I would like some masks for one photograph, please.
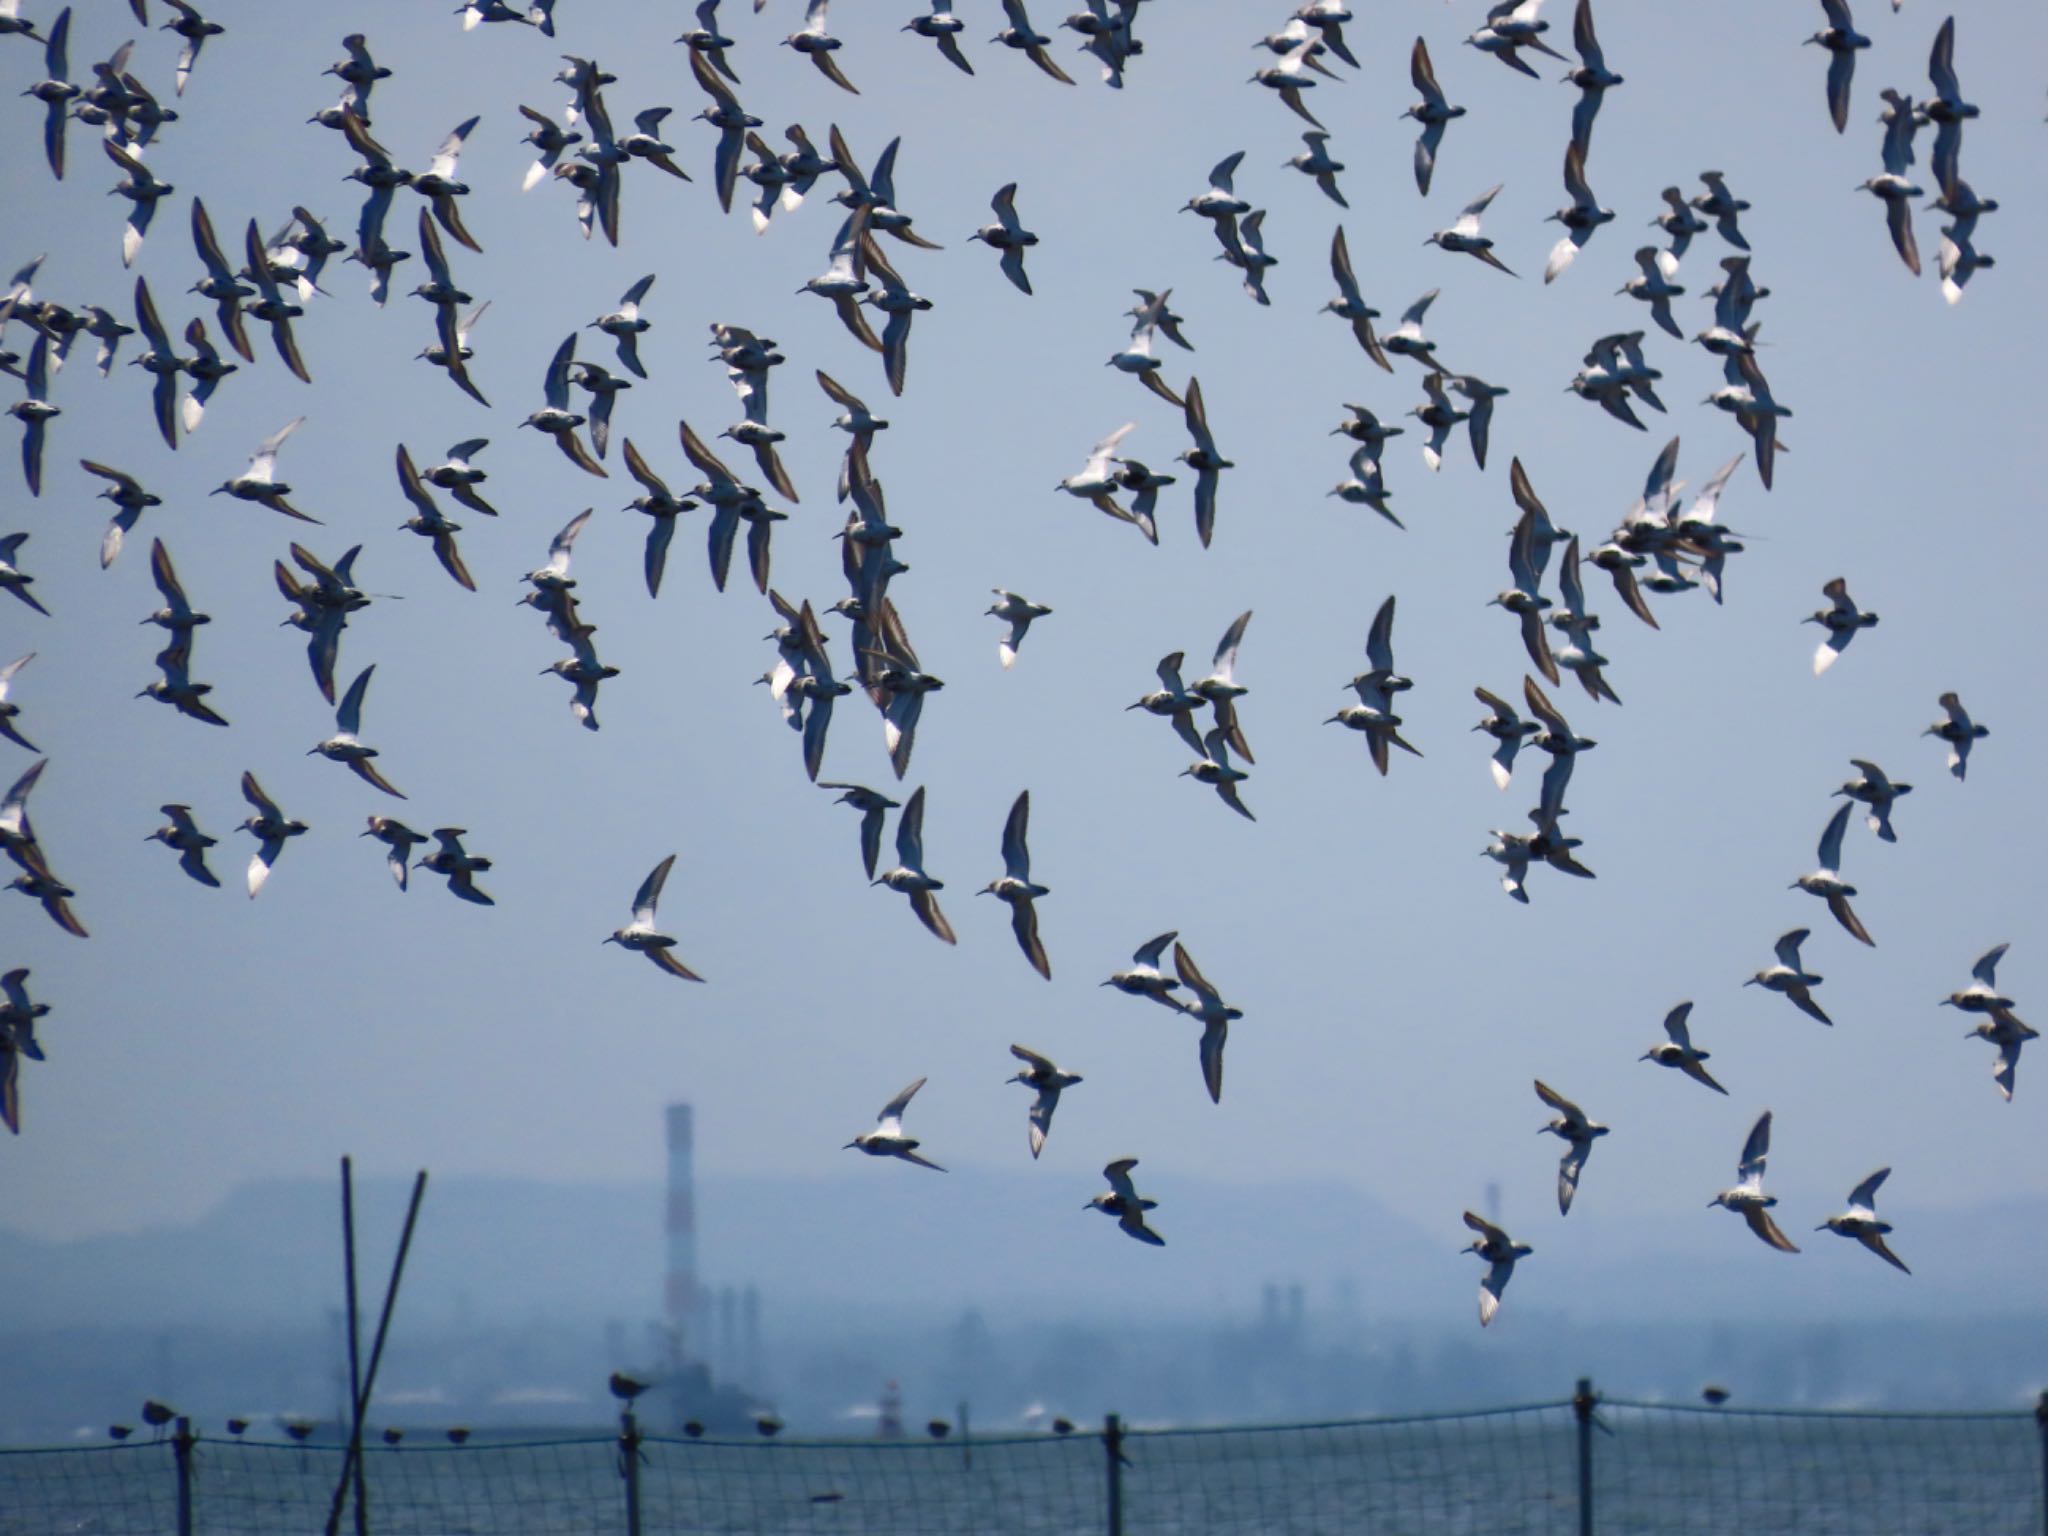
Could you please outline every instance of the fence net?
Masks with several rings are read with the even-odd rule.
[[[1698,1408],[1613,1401],[1600,1407],[1597,1418],[1613,1432],[1593,1435],[1594,1503],[1600,1528],[1614,1531],[1844,1533],[1900,1532],[1921,1536],[2039,1536],[2043,1531],[2044,1438],[2033,1415],[2024,1413],[1938,1414],[1815,1412]]]
[[[1572,1536],[1581,1530],[1578,1421],[1571,1402],[1477,1412],[1305,1425],[912,1441],[641,1439],[632,1467],[643,1536],[867,1536],[1069,1536],[1118,1530],[1130,1536]],[[1739,1532],[1746,1536],[2039,1536],[2047,1529],[2048,1430],[2031,1413],[1907,1414],[1699,1408],[1616,1400],[1599,1403],[1590,1431],[1591,1530],[1652,1536]],[[0,1536],[318,1536],[346,1456],[341,1445],[198,1439],[185,1461],[190,1526],[180,1527],[180,1459],[172,1440],[49,1450],[0,1450]],[[363,1452],[371,1530],[390,1536],[626,1536],[630,1529],[626,1451],[616,1435],[368,1445]]]
[[[1578,1532],[1576,1425],[1569,1403],[1480,1413],[1276,1428],[1129,1432],[1121,1442],[1129,1465],[1122,1473],[1123,1530],[1130,1536],[1195,1532],[1312,1536],[1340,1532],[1562,1535]]]

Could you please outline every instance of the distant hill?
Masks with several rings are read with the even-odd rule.
[[[861,1165],[831,1179],[719,1178],[699,1188],[699,1266],[705,1284],[757,1284],[784,1328],[796,1316],[848,1311],[889,1320],[968,1305],[1019,1318],[1189,1320],[1250,1313],[1265,1282],[1302,1282],[1320,1310],[1338,1286],[1362,1319],[1458,1317],[1478,1279],[1456,1211],[1429,1232],[1392,1216],[1365,1193],[1334,1181],[1238,1183],[1139,1178],[1169,1248],[1145,1250],[1082,1205],[1097,1183],[1091,1174],[963,1169],[942,1176],[907,1167]],[[1542,1212],[1509,1224],[1536,1249],[1507,1304],[1578,1319],[1656,1317],[1675,1307],[1698,1317],[1880,1317],[1939,1306],[1945,1316],[2040,1310],[2018,1287],[1989,1285],[1984,1277],[2014,1271],[2013,1234],[2048,1231],[2048,1207],[2037,1201],[1943,1211],[1888,1211],[1910,1279],[1827,1233],[1793,1232],[1805,1254],[1773,1255],[1721,1211],[1685,1212],[1648,1222],[1603,1220],[1596,1197],[1597,1163],[1568,1223]],[[341,1297],[337,1189],[315,1179],[248,1182],[192,1225],[56,1243],[0,1229],[0,1284],[9,1329],[171,1324],[298,1325],[322,1319]],[[403,1316],[422,1328],[566,1318],[641,1320],[659,1314],[664,1246],[659,1184],[562,1184],[489,1177],[449,1177],[430,1184],[407,1273]],[[402,1180],[358,1182],[359,1271],[367,1293],[380,1296],[408,1189]]]

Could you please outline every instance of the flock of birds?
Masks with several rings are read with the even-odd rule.
[[[468,115],[415,171],[372,136],[372,93],[393,72],[354,34],[328,72],[343,83],[335,104],[316,113],[365,194],[350,239],[295,205],[267,237],[256,216],[224,244],[197,198],[188,203],[192,259],[150,240],[157,205],[174,194],[181,109],[137,75],[132,42],[71,80],[70,9],[24,15],[23,0],[0,0],[0,51],[17,73],[40,47],[43,76],[24,93],[44,105],[43,144],[51,173],[67,175],[67,132],[93,128],[129,211],[119,235],[123,265],[151,260],[129,298],[102,307],[42,293],[40,258],[23,261],[0,297],[0,366],[18,379],[24,486],[39,496],[45,455],[60,440],[115,509],[98,553],[109,567],[158,496],[109,460],[121,426],[54,384],[80,336],[110,375],[128,338],[151,381],[151,424],[171,449],[192,438],[219,386],[244,370],[262,370],[249,322],[261,322],[280,365],[309,384],[317,357],[292,324],[335,298],[336,258],[362,266],[382,307],[412,257],[388,242],[412,234],[434,331],[418,355],[477,406],[492,409],[468,367],[486,303],[462,287],[449,247],[480,252],[461,178]],[[868,881],[907,897],[913,914],[940,941],[954,943],[922,827],[927,786],[901,802],[863,783],[821,779],[835,703],[863,693],[881,717],[883,746],[897,780],[908,771],[927,698],[946,685],[922,668],[893,584],[907,569],[888,517],[877,440],[890,424],[842,381],[815,371],[846,440],[836,488],[845,594],[828,605],[789,600],[772,584],[772,536],[799,498],[776,448],[786,435],[769,423],[771,372],[787,360],[772,339],[727,321],[711,325],[711,346],[741,402],[741,420],[716,435],[735,446],[728,463],[687,420],[677,424],[682,457],[701,479],[672,489],[654,454],[621,431],[621,458],[647,519],[643,580],[651,599],[683,515],[706,508],[707,556],[713,585],[725,590],[744,526],[747,577],[773,608],[775,660],[761,680],[799,742],[806,777],[859,813],[860,859]],[[743,177],[754,189],[749,216],[758,232],[794,212],[823,186],[843,211],[822,272],[804,285],[881,364],[878,386],[901,396],[915,318],[934,308],[897,266],[938,248],[902,209],[896,178],[900,139],[862,161],[836,123],[823,135],[828,154],[800,124],[781,152],[737,94],[747,49],[719,30],[719,0],[703,0],[679,39],[706,104],[695,116],[716,132],[708,166],[662,136],[669,107],[640,110],[621,134],[604,91],[617,80],[593,59],[566,55],[554,112],[519,103],[534,157],[522,186],[573,192],[584,238],[620,245],[626,182],[702,179],[729,214]],[[1610,534],[1580,537],[1551,519],[1519,456],[1509,470],[1508,584],[1491,601],[1513,617],[1531,670],[1513,695],[1475,687],[1500,789],[1512,783],[1524,747],[1546,759],[1528,830],[1494,829],[1485,853],[1515,901],[1539,868],[1591,879],[1565,799],[1579,756],[1593,747],[1547,692],[1576,677],[1591,706],[1619,705],[1588,570],[1645,626],[1659,626],[1652,599],[1722,591],[1728,560],[1745,548],[1718,510],[1744,455],[1729,460],[1687,500],[1674,437],[1652,461],[1641,495]],[[1669,189],[1620,295],[1684,342],[1672,305],[1695,240],[1725,244],[1712,297],[1713,323],[1690,338],[1720,362],[1723,382],[1707,399],[1750,437],[1761,485],[1770,485],[1790,410],[1774,397],[1758,357],[1747,207],[1717,170]],[[1059,490],[1159,542],[1161,492],[1190,478],[1195,530],[1205,549],[1233,466],[1208,418],[1200,380],[1169,381],[1165,347],[1193,352],[1170,290],[1136,289],[1128,337],[1107,362],[1180,415],[1182,475],[1156,471],[1124,450],[1136,423],[1107,432]],[[1953,18],[1935,36],[1928,96],[1884,91],[1882,173],[1863,183],[1882,203],[1900,259],[1917,274],[1910,173],[1926,126],[1942,229],[1939,271],[1952,305],[1992,258],[1976,251],[1977,220],[1998,206],[1972,191],[1960,168],[1963,125],[1979,115],[1957,80]],[[1432,471],[1461,435],[1481,472],[1505,388],[1449,366],[1425,333],[1434,287],[1378,331],[1341,224],[1328,253],[1337,295],[1324,305],[1387,374],[1418,368],[1424,402],[1412,411]],[[639,280],[586,328],[610,343],[610,361],[593,359],[581,330],[557,348],[538,386],[539,404],[519,422],[551,439],[581,476],[606,480],[618,398],[649,380],[638,342],[656,321],[658,271]],[[361,543],[334,559],[298,542],[274,566],[335,730],[308,751],[348,769],[384,797],[406,800],[365,733],[368,664],[337,696],[339,648],[351,617],[376,595],[356,584]],[[1176,650],[1157,663],[1157,686],[1128,706],[1166,721],[1193,757],[1182,772],[1254,820],[1244,794],[1254,763],[1237,661],[1253,615],[1244,613],[1220,637],[1206,675],[1191,681]],[[1347,209],[1330,135],[1308,107],[1355,68],[1343,0],[1308,0],[1255,45],[1268,60],[1251,79],[1311,127],[1291,165]],[[1590,0],[1577,0],[1570,35],[1576,92],[1562,178],[1570,199],[1542,277],[1561,281],[1615,215],[1588,182],[1594,126],[1606,93],[1625,84],[1600,47]],[[1210,1100],[1220,1102],[1229,1025],[1242,1017],[1171,931],[1102,983],[1200,1026],[1198,1064]],[[573,574],[573,546],[593,511],[580,512],[552,540],[523,597],[567,653],[547,670],[570,685],[573,718],[597,730],[600,686],[619,672],[601,657]],[[398,498],[450,581],[476,591],[440,495],[484,518],[487,438],[469,436],[422,469],[407,444],[394,450]],[[194,638],[209,619],[189,599],[163,539],[152,540],[150,571],[164,605],[144,619],[169,635],[145,694],[198,723],[228,726],[197,677]],[[1402,733],[1394,596],[1385,597],[1368,631],[1365,667],[1328,721],[1363,736],[1373,767],[1387,775]],[[1268,305],[1264,212],[1235,183],[1242,151],[1224,157],[1183,207],[1208,225],[1248,297]],[[396,885],[425,869],[460,899],[488,907],[491,859],[468,851],[461,827],[419,832],[392,814],[367,815]],[[37,839],[28,800],[47,763],[39,759],[0,801],[0,844],[20,870],[11,884],[71,935],[87,935],[51,850]],[[1640,408],[1665,411],[1638,327],[1594,339],[1568,389],[1637,431]],[[1036,908],[1027,791],[1017,796],[998,840],[1002,869],[981,891],[1008,907],[1019,951],[1040,977],[1052,978]],[[1141,32],[1171,8],[1091,0],[1063,24],[1114,89],[1143,56]],[[1348,404],[1338,432],[1351,443],[1348,475],[1329,494],[1394,524],[1387,445],[1408,429]],[[1996,1089],[2010,1099],[2021,1045],[2035,1035],[1996,989],[2001,944],[1977,961],[1970,986],[1944,1001],[1980,1018],[1972,1033],[1997,1047]],[[1571,63],[1553,44],[1542,0],[1502,0],[1464,42],[1519,74],[1535,77],[1531,54]],[[1411,54],[1414,183],[1426,197],[1464,107],[1451,102],[1419,37]],[[41,1062],[26,966],[5,975],[0,1014],[0,1115],[18,1133],[23,1060]],[[630,920],[607,938],[676,978],[703,981],[657,917],[675,854],[663,857],[633,894]],[[216,493],[322,526],[279,475],[280,458],[304,417],[266,437]],[[1826,823],[1816,868],[1796,880],[1855,940],[1873,943],[1842,877],[1852,804]],[[242,882],[254,898],[294,839],[308,832],[246,771],[241,790],[255,847]],[[1792,1252],[1763,1193],[1772,1115],[1765,1111],[1743,1147],[1739,1182],[1711,1202],[1739,1213],[1765,1243]],[[1857,55],[1870,47],[1843,0],[1825,0],[1826,106],[1837,131],[1847,131]],[[1536,1091],[1566,1149],[1558,1172],[1559,1213],[1569,1212],[1591,1148],[1609,1129],[1540,1080]],[[994,219],[968,237],[997,252],[1001,276],[1024,296],[1037,236],[1024,225],[1015,182],[989,199]],[[202,51],[226,29],[183,0],[163,0],[180,42],[170,99],[195,106],[208,95]],[[785,43],[846,93],[868,73],[827,29],[829,0],[811,0]],[[1134,1179],[1135,1158],[1112,1160],[1090,1206],[1141,1243],[1163,1245]],[[1021,1044],[1030,1153],[1041,1152],[1062,1094],[1083,1079]],[[1426,243],[1517,277],[1482,228],[1499,186],[1477,195]],[[1479,1321],[1490,1322],[1515,1264],[1532,1251],[1469,1210],[1471,1250],[1486,1262]],[[1874,624],[1839,577],[1824,586],[1817,676]],[[1829,1024],[1805,969],[1803,927],[1776,942],[1777,963],[1749,979]],[[1874,1208],[1881,1168],[1822,1224],[1903,1270]],[[846,1144],[938,1170],[903,1127],[921,1076],[884,1104],[875,1125]],[[169,803],[151,835],[207,886],[220,884],[193,808]],[[1894,804],[1910,790],[1871,760],[1835,793],[1864,808],[1879,839],[1895,842]],[[1930,728],[1958,781],[1987,733],[1953,692]],[[1664,1021],[1667,1038],[1643,1057],[1724,1094],[1693,1043],[1683,1002]],[[507,23],[553,37],[553,1],[474,0],[459,11],[464,28]],[[998,43],[1071,86],[1020,0],[1003,0]],[[952,0],[933,0],[905,29],[970,76]],[[1053,610],[996,589],[1001,667]],[[0,669],[0,734],[35,751],[32,714],[10,699],[33,652]],[[0,589],[47,617],[24,567],[26,532],[0,538]],[[205,302],[182,329],[163,323],[149,276]],[[895,812],[893,865],[880,857]]]

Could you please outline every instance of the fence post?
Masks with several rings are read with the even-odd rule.
[[[1123,1429],[1119,1415],[1110,1414],[1105,1417],[1103,1434],[1107,1475],[1107,1536],[1123,1536],[1121,1472],[1125,1462],[1122,1450]]]
[[[626,1488],[626,1536],[641,1536],[640,1486],[639,1475],[641,1437],[634,1414],[628,1409],[621,1412],[619,1443],[623,1476]]]
[[[1579,1536],[1593,1536],[1594,1528],[1592,1436],[1596,1400],[1590,1378],[1579,1378],[1571,1404],[1577,1423]]]
[[[176,1474],[177,1498],[176,1528],[177,1536],[192,1536],[193,1528],[192,1469],[192,1452],[196,1440],[189,1417],[181,1416],[177,1418],[172,1441]]]
[[[2037,1400],[2035,1415],[2040,1434],[2043,1470],[2043,1536],[2048,1536],[2048,1390],[2043,1390]]]

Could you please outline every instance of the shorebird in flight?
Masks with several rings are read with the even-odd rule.
[[[896,840],[897,864],[870,881],[907,895],[914,913],[933,934],[947,944],[956,944],[956,936],[939,905],[935,894],[944,884],[924,871],[922,824],[925,801],[925,787],[921,785],[910,797],[898,819]]]
[[[1691,1042],[1687,1019],[1694,1005],[1688,1001],[1675,1006],[1666,1016],[1663,1026],[1668,1039],[1638,1058],[1679,1070],[1704,1086],[1724,1095],[1727,1091],[1702,1065],[1712,1053],[1696,1049]]]
[[[1147,997],[1177,1011],[1184,1007],[1171,995],[1182,983],[1160,971],[1160,963],[1166,947],[1177,939],[1177,931],[1168,931],[1150,940],[1135,951],[1130,968],[1115,972],[1099,985],[1112,987],[1129,995]]]
[[[310,829],[307,823],[285,817],[276,803],[264,792],[252,772],[245,771],[241,779],[241,793],[255,812],[238,826],[257,838],[259,847],[247,866],[246,881],[249,897],[253,900],[264,886],[275,863],[290,838],[302,835]]]
[[[204,834],[196,825],[189,806],[181,804],[166,804],[159,809],[169,819],[168,823],[149,834],[147,840],[159,841],[180,854],[179,866],[193,881],[218,889],[220,881],[205,864],[205,850],[217,844],[218,840]]]
[[[1879,1220],[1874,1209],[1875,1194],[1891,1172],[1889,1166],[1877,1170],[1856,1186],[1848,1198],[1848,1209],[1841,1214],[1829,1216],[1816,1230],[1828,1230],[1857,1241],[1903,1273],[1910,1274],[1910,1270],[1891,1250],[1884,1239],[1892,1230],[1891,1224]]]
[[[1035,1090],[1036,1096],[1029,1114],[1029,1142],[1033,1159],[1039,1157],[1049,1131],[1051,1121],[1062,1091],[1083,1082],[1082,1075],[1062,1071],[1049,1059],[1014,1043],[1010,1048],[1011,1054],[1026,1065],[1024,1069],[1006,1081],[1020,1083]]]
[[[1138,1195],[1130,1174],[1139,1161],[1135,1157],[1110,1162],[1102,1172],[1112,1189],[1093,1197],[1086,1207],[1117,1218],[1119,1226],[1128,1236],[1153,1246],[1165,1246],[1165,1240],[1145,1222],[1144,1213],[1157,1207],[1158,1202]]]
[[[1844,882],[1838,872],[1841,859],[1841,849],[1851,807],[1846,803],[1835,812],[1824,830],[1818,848],[1819,868],[1793,882],[1793,886],[1825,900],[1831,913],[1845,930],[1864,944],[1874,947],[1874,942],[1849,904],[1848,898],[1856,893],[1856,888]]]
[[[1811,931],[1801,927],[1786,933],[1777,940],[1774,949],[1778,964],[1753,974],[1743,985],[1755,984],[1786,996],[1802,1011],[1822,1023],[1831,1025],[1832,1021],[1813,999],[1810,989],[1822,981],[1822,976],[1804,972],[1800,959],[1800,948]]]
[[[1464,1224],[1478,1235],[1464,1251],[1473,1252],[1489,1263],[1489,1270],[1480,1283],[1478,1303],[1481,1327],[1490,1324],[1499,1308],[1503,1291],[1511,1278],[1516,1262],[1534,1252],[1529,1245],[1515,1243],[1503,1229],[1468,1210],[1463,1215]]]
[[[677,940],[655,929],[656,910],[664,886],[677,855],[672,853],[654,867],[637,891],[633,901],[632,922],[611,934],[602,942],[619,944],[623,948],[644,954],[660,969],[681,979],[700,982],[704,980],[671,952]]]
[[[1199,1053],[1204,1081],[1212,1101],[1219,1104],[1223,1077],[1223,1054],[1230,1022],[1242,1017],[1242,1011],[1226,1004],[1216,989],[1205,979],[1184,947],[1176,942],[1174,946],[1174,960],[1176,972],[1195,1000],[1179,1006],[1204,1024]]]
[[[1969,754],[1974,742],[1990,735],[1988,728],[1974,721],[1961,704],[1957,693],[1948,691],[1937,701],[1947,717],[1925,729],[1921,734],[1935,736],[1949,745],[1947,762],[1951,774],[1960,781],[1966,777]]]
[[[1720,1193],[1709,1203],[1709,1207],[1720,1206],[1742,1215],[1752,1232],[1770,1247],[1790,1253],[1799,1251],[1785,1236],[1769,1214],[1769,1208],[1777,1204],[1776,1198],[1763,1194],[1762,1185],[1770,1141],[1772,1113],[1766,1109],[1754,1125],[1745,1143],[1738,1169],[1739,1181],[1735,1186]]]
[[[1833,793],[1867,805],[1871,809],[1866,821],[1869,827],[1881,840],[1894,843],[1897,839],[1890,821],[1891,808],[1896,799],[1912,790],[1912,784],[1891,781],[1879,766],[1868,760],[1852,759],[1852,764],[1858,771],[1860,777],[1846,782]]]
[[[1560,1215],[1568,1214],[1584,1164],[1595,1140],[1609,1133],[1609,1127],[1589,1119],[1577,1105],[1564,1098],[1538,1079],[1533,1083],[1538,1097],[1557,1113],[1538,1133],[1556,1134],[1568,1145],[1559,1165],[1557,1191]]]
[[[901,1118],[908,1104],[928,1079],[920,1077],[895,1095],[882,1109],[874,1129],[860,1134],[842,1149],[858,1149],[872,1156],[891,1156],[937,1171],[947,1171],[917,1153],[920,1141],[902,1133]]]
[[[1030,806],[1028,789],[1019,793],[1006,820],[1001,841],[1001,851],[1005,866],[1004,876],[990,882],[980,893],[994,895],[1011,907],[1013,930],[1020,949],[1036,971],[1050,981],[1050,966],[1039,932],[1034,899],[1048,893],[1048,889],[1030,881],[1030,853],[1026,842]]]

